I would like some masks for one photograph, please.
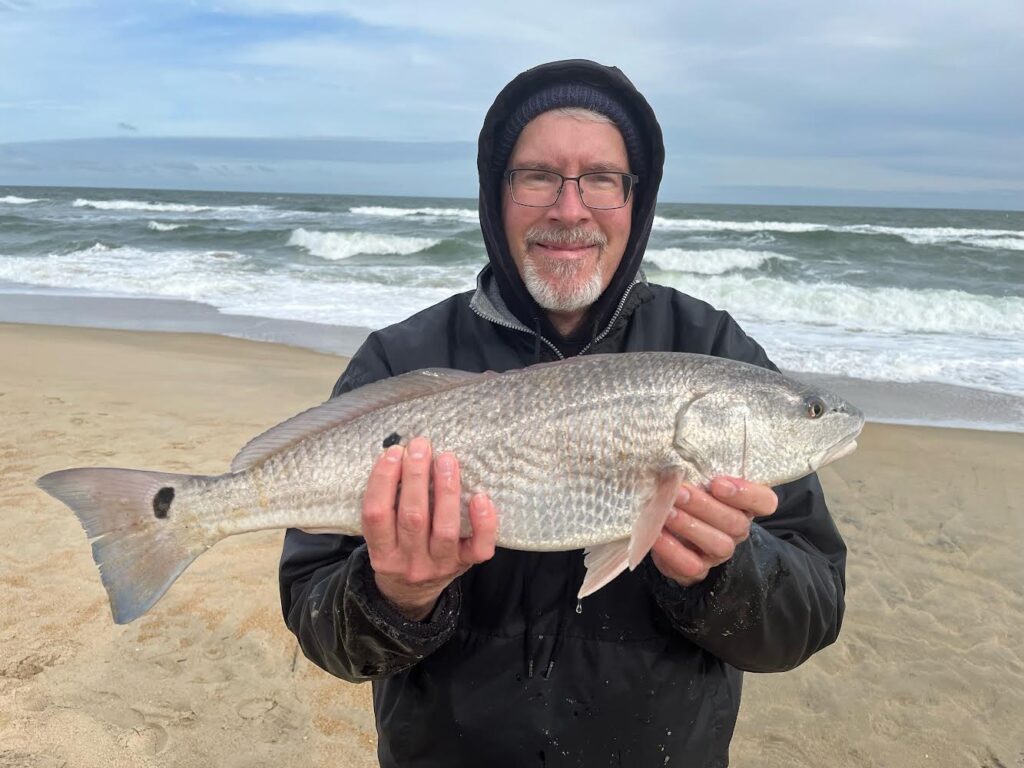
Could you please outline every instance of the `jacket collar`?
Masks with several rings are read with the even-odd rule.
[[[475,314],[497,325],[532,335],[552,349],[559,359],[567,357],[556,343],[543,336],[538,329],[532,329],[522,323],[508,307],[503,298],[491,264],[486,264],[478,274],[476,288],[470,302],[470,307]],[[585,346],[578,351],[577,355],[585,354],[592,346],[601,340],[614,328],[627,304],[627,300],[638,286],[647,286],[647,278],[640,269],[623,293],[616,310],[611,316],[605,327]]]

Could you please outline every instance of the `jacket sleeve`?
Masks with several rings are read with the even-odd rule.
[[[354,682],[389,676],[410,667],[445,643],[454,632],[460,606],[460,588],[457,580],[443,592],[434,610],[425,622],[410,621],[394,608],[377,590],[363,538],[328,534],[313,534],[290,528],[286,533],[279,571],[280,594],[285,622],[297,638],[302,651],[309,660],[335,676]],[[332,397],[391,375],[386,358],[372,334],[352,359],[332,391]]]
[[[846,548],[827,509],[822,489],[815,474],[776,488],[780,503],[775,515],[753,521],[749,538],[738,547],[730,560],[712,570],[703,582],[686,588],[660,574],[649,558],[645,559],[643,575],[673,626],[691,641],[735,667],[754,672],[782,671],[795,667],[838,637],[844,610]],[[716,353],[775,369],[760,347],[746,336],[729,317],[725,316],[716,341]]]

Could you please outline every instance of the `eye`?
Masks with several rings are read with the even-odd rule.
[[[815,397],[811,397],[806,402],[806,411],[809,418],[813,419],[817,419],[824,415],[827,409],[825,402],[821,398]]]

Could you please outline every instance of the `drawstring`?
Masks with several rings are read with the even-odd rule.
[[[529,680],[534,677],[535,661],[539,651],[541,637],[535,634],[535,620],[532,596],[530,589],[532,582],[531,576],[536,570],[537,554],[529,555],[529,561],[523,569],[521,605],[525,622],[525,628],[523,642],[524,661],[526,665],[526,675]]]
[[[583,559],[580,553],[574,552],[569,555],[571,566],[566,568],[565,580],[561,596],[557,604],[558,618],[552,648],[542,675],[545,680],[549,678],[563,646],[568,623],[576,609],[576,589],[582,578],[583,566]],[[538,616],[534,616],[534,600],[530,588],[536,571],[537,560],[541,555],[534,555],[523,571],[521,607],[525,618],[525,631],[523,641],[524,659],[527,679],[533,679],[544,642],[544,636],[535,631]]]
[[[572,573],[567,575],[559,608],[559,617],[554,644],[550,655],[548,664],[543,675],[545,679],[549,678],[558,656],[563,646],[567,625],[572,613],[575,609],[574,604],[575,600],[574,587],[580,580],[580,572],[583,558],[572,552]]]

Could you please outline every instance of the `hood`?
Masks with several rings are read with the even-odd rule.
[[[533,299],[519,275],[508,248],[502,220],[501,199],[502,168],[496,169],[492,160],[497,142],[508,118],[525,98],[537,91],[562,82],[583,82],[613,95],[630,113],[643,137],[648,168],[630,169],[640,176],[634,195],[631,232],[623,258],[607,289],[590,309],[580,326],[568,341],[579,343],[591,340],[610,320],[622,295],[638,274],[651,230],[664,161],[664,148],[660,126],[649,104],[620,70],[585,60],[566,60],[540,65],[519,75],[502,90],[487,113],[478,143],[479,205],[480,223],[490,265],[505,305],[520,322],[550,339],[562,338],[550,322],[546,313]]]

